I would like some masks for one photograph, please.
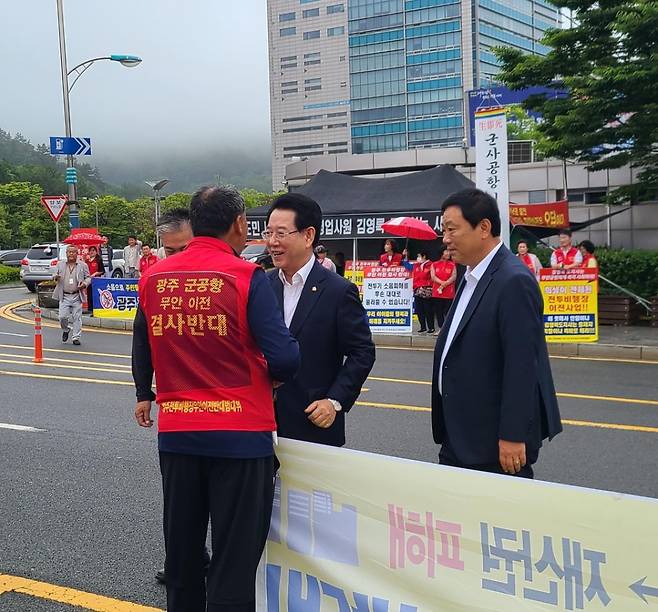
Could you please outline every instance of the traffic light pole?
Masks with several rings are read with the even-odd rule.
[[[64,110],[65,130],[65,134],[68,138],[72,137],[70,111],[69,92],[66,50],[64,26],[63,0],[57,0],[57,10],[59,34],[60,60]],[[79,219],[79,212],[77,200],[77,189],[75,183],[69,182],[68,187],[69,215],[69,220],[71,228],[78,228],[80,224]],[[72,155],[67,155],[67,168],[74,168],[74,159]]]

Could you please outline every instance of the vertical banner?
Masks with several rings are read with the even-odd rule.
[[[506,246],[510,247],[509,221],[508,153],[507,144],[507,123],[505,109],[500,107],[478,109],[475,114],[476,152],[476,187],[489,193],[497,200],[501,219],[501,238]]]
[[[574,268],[568,270],[544,269],[540,270],[540,285],[544,303],[544,328],[547,342],[598,342],[598,268]]]
[[[375,333],[412,334],[413,296],[411,274],[403,267],[365,267],[363,282],[363,304],[367,314],[371,331]]]
[[[258,598],[266,612],[559,612],[563,611],[608,612],[654,611],[658,606],[658,567],[655,550],[658,539],[658,500],[454,468],[284,439],[276,449],[282,467],[276,483],[271,526],[266,549],[266,583]]]

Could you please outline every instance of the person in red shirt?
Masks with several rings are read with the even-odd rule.
[[[441,253],[440,259],[432,263],[430,269],[430,273],[432,281],[432,312],[431,317],[436,318],[437,326],[437,335],[444,323],[447,314],[452,304],[455,294],[455,289],[457,274],[456,264],[452,260],[449,251],[443,246]]]
[[[583,240],[579,245],[579,249],[582,255],[583,259],[582,265],[586,268],[598,268],[599,266],[598,262],[594,254],[595,250],[595,246],[591,241],[587,240]]]
[[[151,247],[147,244],[142,245],[142,253],[139,264],[140,276],[144,275],[145,272],[159,261],[157,255],[151,252]]]
[[[402,265],[402,255],[396,252],[396,245],[395,240],[387,239],[384,245],[384,253],[380,255],[380,266],[389,267]]]
[[[517,255],[522,262],[523,262],[538,280],[539,278],[541,267],[541,263],[536,255],[529,252],[528,243],[524,240],[520,240],[517,244]]]
[[[432,263],[425,252],[420,252],[415,263],[413,264],[412,277],[415,302],[415,309],[420,325],[419,333],[434,333],[434,319],[431,300],[432,292],[431,267]]]
[[[555,269],[570,269],[582,266],[582,256],[579,250],[572,245],[572,232],[568,229],[562,229],[559,233],[559,247],[551,254],[551,267]]]
[[[85,261],[89,269],[91,279],[104,276],[105,268],[102,260],[98,253],[98,249],[94,246],[90,246]],[[93,317],[93,287],[91,281],[87,289],[87,301],[89,314]]]

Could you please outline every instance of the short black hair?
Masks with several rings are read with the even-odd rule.
[[[156,225],[156,230],[159,235],[180,231],[183,227],[185,225],[190,223],[190,216],[189,209],[180,207],[169,210],[160,216]]]
[[[424,257],[425,259],[429,259],[429,257],[428,252],[424,250],[420,250],[418,253],[418,256]]]
[[[525,239],[520,239],[522,240],[518,240],[517,244],[517,248],[520,244],[526,244],[524,245],[529,246],[528,243]]]
[[[245,203],[239,192],[234,188],[223,186],[204,186],[195,192],[190,203],[190,221],[194,236],[206,236],[216,238],[224,236],[238,217],[245,212]]]
[[[131,234],[129,236],[128,234],[128,239],[133,238],[133,239],[137,240],[137,237],[135,235]]]
[[[442,204],[440,213],[444,214],[447,208],[455,206],[460,208],[463,216],[474,229],[483,219],[488,219],[491,224],[491,232],[492,236],[496,237],[500,236],[501,228],[501,223],[499,209],[497,202],[491,195],[479,189],[471,188],[454,193],[447,197]]]
[[[568,228],[563,228],[559,230],[559,234],[557,235],[565,235],[569,237],[572,237],[572,231]]]
[[[145,242],[145,243],[142,244],[142,250],[145,246],[146,247],[150,249],[151,248],[150,244],[149,244]]]
[[[595,251],[595,247],[593,243],[589,240],[583,240],[580,244],[579,246],[583,247],[589,254],[593,254]]]
[[[320,207],[315,200],[302,194],[292,192],[284,194],[273,201],[267,214],[266,222],[269,223],[270,216],[274,210],[289,210],[294,212],[294,221],[297,232],[311,227],[315,228],[315,237],[313,243],[314,248],[319,242],[322,223],[322,212]]]

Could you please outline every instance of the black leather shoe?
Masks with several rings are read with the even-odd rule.
[[[67,342],[69,337],[70,332],[68,330],[64,330],[62,334],[62,342]]]
[[[74,339],[72,342],[73,345],[75,345],[79,346],[81,343],[82,342],[78,339]]]
[[[156,572],[155,577],[156,581],[161,584],[166,584],[166,578],[165,569],[163,568]]]

